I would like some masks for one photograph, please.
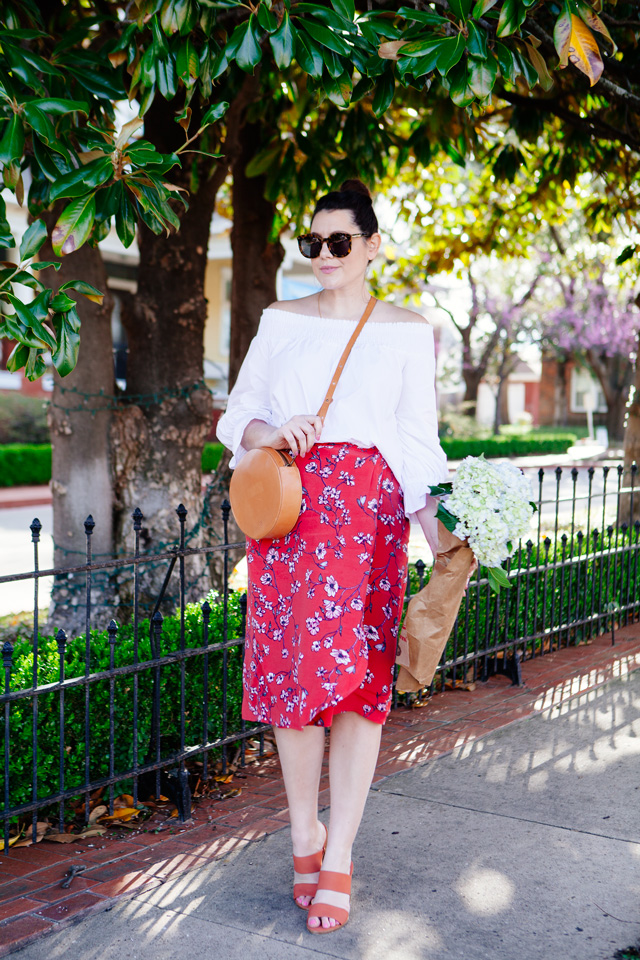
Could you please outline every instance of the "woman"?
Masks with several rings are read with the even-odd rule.
[[[307,927],[311,933],[328,933],[346,924],[350,910],[351,852],[377,762],[382,726],[390,710],[393,667],[407,573],[408,515],[417,514],[434,554],[437,546],[434,502],[427,497],[428,487],[446,477],[446,459],[438,441],[434,379],[435,361],[432,328],[419,314],[377,301],[347,361],[323,426],[317,414],[343,349],[367,305],[366,271],[379,250],[381,238],[368,189],[358,181],[350,181],[318,201],[309,234],[299,238],[300,251],[309,258],[322,290],[302,299],[273,303],[263,315],[218,428],[218,436],[235,454],[232,467],[248,449],[264,446],[290,450],[297,457],[303,484],[303,508],[295,529],[283,539],[246,542],[249,578],[243,717],[273,724],[289,803],[294,860],[294,900],[308,912]],[[328,832],[318,818],[318,793],[327,727],[331,727],[329,762],[331,810]]]

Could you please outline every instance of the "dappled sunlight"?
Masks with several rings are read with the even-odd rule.
[[[436,960],[445,946],[443,939],[427,915],[417,918],[412,914],[399,910],[376,910],[375,925],[360,933],[358,940],[357,953],[360,960],[378,960],[386,955],[392,959],[400,954],[403,960],[425,960],[432,957]],[[308,947],[308,937],[303,941]]]
[[[478,916],[493,916],[511,908],[516,892],[515,887],[511,880],[503,874],[495,870],[478,866],[474,866],[465,870],[454,887],[469,912]]]

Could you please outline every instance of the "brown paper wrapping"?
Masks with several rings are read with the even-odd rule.
[[[454,535],[438,520],[438,552],[430,580],[422,589],[410,599],[399,640],[396,661],[400,666],[396,689],[400,692],[416,692],[431,683],[455,621],[465,590],[474,559],[473,551],[466,543]]]

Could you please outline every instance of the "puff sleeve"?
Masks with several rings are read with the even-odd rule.
[[[404,364],[401,394],[396,409],[396,423],[402,451],[402,467],[400,480],[404,493],[406,516],[411,515],[425,506],[429,487],[446,479],[448,472],[446,457],[439,441],[435,387],[435,349],[432,327],[426,324],[420,330],[420,340],[410,352]]]
[[[230,463],[231,468],[235,467],[246,452],[241,443],[244,430],[251,420],[258,419],[270,424],[272,423],[269,381],[269,341],[262,324],[251,343],[238,375],[236,382],[229,396],[226,411],[218,422],[216,431],[218,439],[235,454]]]

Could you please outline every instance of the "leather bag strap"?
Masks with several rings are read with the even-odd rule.
[[[348,342],[337,366],[331,381],[324,401],[319,409],[318,413],[323,425],[337,385],[351,351],[373,309],[377,301],[372,295],[357,326]]]

